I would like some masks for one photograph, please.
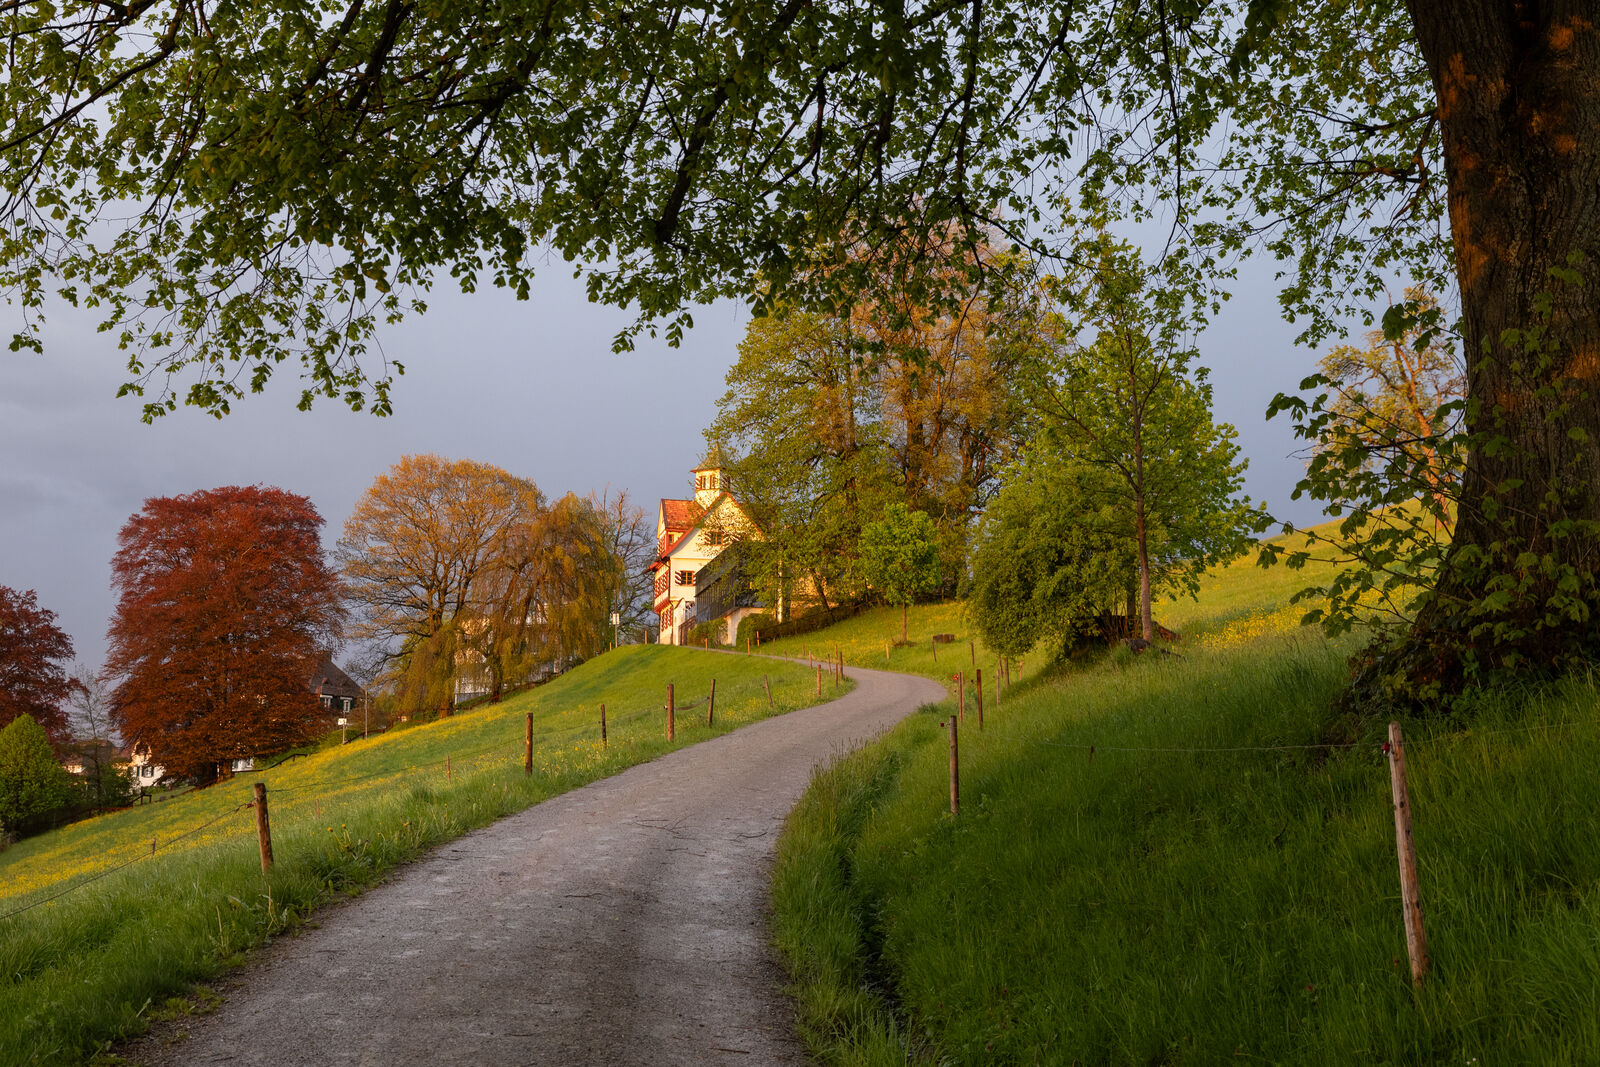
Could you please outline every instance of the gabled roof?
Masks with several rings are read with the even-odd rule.
[[[694,500],[661,499],[661,514],[664,526],[668,531],[680,532],[692,529],[700,517],[698,506]]]
[[[310,688],[321,695],[357,699],[362,696],[361,687],[333,661],[331,654],[324,654],[316,670],[310,680]]]
[[[696,513],[692,522],[671,542],[669,546],[658,553],[657,564],[664,564],[673,553],[677,551],[722,504],[725,500],[730,502],[744,513],[748,522],[748,516],[736,498],[730,492],[723,490],[706,506],[701,508],[692,501],[662,501],[663,507],[668,504],[686,504],[694,506]],[[668,525],[668,532],[677,533],[679,529]]]

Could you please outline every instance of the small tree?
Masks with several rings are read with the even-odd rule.
[[[1247,463],[1239,457],[1233,426],[1213,422],[1207,371],[1189,366],[1196,353],[1181,344],[1187,326],[1181,294],[1156,287],[1135,251],[1125,244],[1103,238],[1087,247],[1097,255],[1092,273],[1057,286],[1075,320],[1065,327],[1056,353],[1034,391],[1045,415],[1045,441],[1063,455],[1098,468],[1114,477],[1120,507],[1129,520],[1136,547],[1140,623],[1143,640],[1153,640],[1152,598],[1161,582],[1194,588],[1205,568],[1246,552],[1249,530],[1262,528],[1267,520],[1244,499],[1236,499]],[[1073,335],[1079,328],[1093,335],[1085,344]]]
[[[908,603],[937,589],[939,578],[937,531],[925,512],[908,510],[904,504],[894,503],[885,508],[882,518],[866,524],[862,530],[859,563],[863,580],[890,603],[902,605],[902,642],[907,638]]]
[[[1126,523],[1112,504],[1116,486],[1111,476],[1096,468],[1035,449],[1009,471],[1005,487],[990,505],[979,528],[971,563],[973,578],[968,608],[985,645],[1005,655],[1022,655],[1047,635],[1067,640],[1080,631],[1081,624],[1126,597],[1130,577],[1135,573],[1133,546]]]
[[[0,731],[0,824],[12,827],[25,826],[32,821],[66,806],[71,796],[70,777],[57,760],[44,728],[29,715],[21,714]]]

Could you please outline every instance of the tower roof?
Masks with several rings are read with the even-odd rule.
[[[708,449],[698,465],[692,469],[690,473],[697,473],[706,471],[719,470],[726,466],[723,453],[720,444],[712,444]]]

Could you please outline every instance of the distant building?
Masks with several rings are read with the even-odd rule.
[[[661,499],[657,527],[657,557],[651,568],[654,576],[653,607],[659,618],[661,644],[684,644],[689,631],[696,623],[723,619],[725,624],[724,640],[732,640],[743,617],[759,609],[752,597],[724,596],[729,587],[723,585],[717,593],[716,615],[699,608],[700,573],[738,542],[760,537],[760,531],[742,504],[728,491],[720,451],[713,448],[701,465],[693,470],[695,491],[692,499]],[[716,584],[710,581],[705,588],[712,589]]]
[[[352,679],[333,661],[331,653],[324,653],[308,682],[308,686],[328,712],[329,728],[336,726],[358,708],[364,692],[361,686]],[[156,786],[166,775],[165,768],[155,760],[147,743],[136,740],[125,748],[117,763],[125,763],[125,772],[139,789]],[[231,759],[229,769],[232,774],[255,770],[255,756]]]

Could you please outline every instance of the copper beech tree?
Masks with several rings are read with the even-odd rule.
[[[72,639],[55,624],[56,614],[39,606],[34,591],[22,592],[0,585],[0,728],[22,715],[30,715],[58,745],[66,740],[68,721],[64,703],[74,685],[62,664],[73,657]]]
[[[115,680],[111,713],[126,742],[148,746],[151,756],[171,774],[213,781],[231,760],[268,754],[305,742],[328,725],[309,682],[320,654],[335,639],[342,616],[340,584],[324,559],[318,532],[323,522],[310,500],[275,487],[221,487],[173,497],[151,498],[120,530],[112,582],[119,599],[109,631],[108,676]]]

